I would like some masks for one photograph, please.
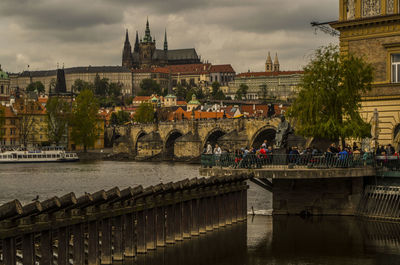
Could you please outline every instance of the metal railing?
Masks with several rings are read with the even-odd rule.
[[[372,166],[376,164],[373,154],[364,154],[366,155],[357,154],[353,155],[349,154],[332,154],[316,155],[306,154],[302,155],[292,154],[249,154],[241,155],[230,153],[222,153],[221,155],[209,154],[202,154],[201,159],[201,165],[204,167],[219,167],[242,168],[272,168],[270,167],[279,168],[295,168],[299,167],[312,168],[353,168],[357,167]]]

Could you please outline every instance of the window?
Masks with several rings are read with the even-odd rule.
[[[392,83],[399,83],[400,81],[400,54],[392,54],[391,57],[391,68],[392,70],[391,75],[391,79]]]

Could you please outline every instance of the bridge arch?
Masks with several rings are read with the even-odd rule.
[[[215,145],[220,137],[226,134],[226,131],[218,127],[217,127],[208,132],[206,136],[203,141],[203,145],[202,143],[203,148],[207,146],[206,145],[208,141],[210,142],[212,146],[216,146]]]
[[[269,142],[267,143],[271,145],[274,143],[276,132],[276,128],[270,125],[268,125],[261,127],[252,137],[250,142],[250,146],[255,148],[259,148],[266,139]]]
[[[138,132],[135,138],[134,145],[135,145],[134,148],[135,152],[133,153],[137,154],[137,148],[139,139],[146,135],[147,133],[143,130],[142,130]]]
[[[180,130],[175,129],[171,131],[170,131],[165,138],[164,149],[165,158],[174,158],[174,150],[176,139],[184,135],[183,134]]]

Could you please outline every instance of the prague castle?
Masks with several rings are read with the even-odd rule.
[[[128,34],[128,29],[126,32],[126,36],[122,56],[122,67],[141,69],[157,66],[188,64],[195,64],[200,63],[200,59],[194,48],[170,50],[168,49],[167,34],[165,30],[163,49],[156,49],[156,39],[150,35],[150,29],[148,19],[146,23],[145,36],[139,40],[138,34],[136,31],[136,38],[133,50],[133,52],[131,47]]]
[[[398,151],[400,139],[400,19],[399,0],[339,0],[339,20],[329,25],[340,32],[340,50],[343,55],[350,53],[362,58],[373,66],[374,70],[374,80],[372,90],[363,96],[362,100],[360,113],[365,120],[373,125],[374,136],[380,145],[393,144]]]

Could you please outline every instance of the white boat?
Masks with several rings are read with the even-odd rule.
[[[61,148],[55,147],[57,148],[48,148],[40,150],[16,150],[0,151],[0,163],[33,163],[54,162],[71,162],[78,161],[79,159],[76,153],[72,152],[67,152]]]

